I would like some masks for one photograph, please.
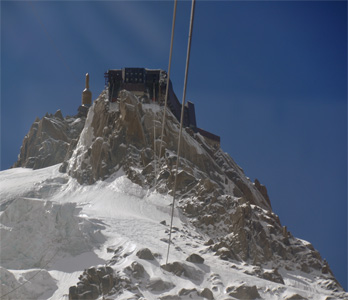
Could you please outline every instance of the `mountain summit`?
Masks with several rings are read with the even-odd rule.
[[[189,126],[183,131],[180,165],[177,182],[172,245],[168,265],[165,261],[168,239],[179,129],[179,122],[172,109],[168,109],[164,128],[163,147],[160,153],[160,141],[163,107],[133,92],[121,89],[115,98],[108,86],[86,112],[73,117],[63,117],[60,111],[36,120],[24,140],[18,160],[12,169],[0,173],[1,183],[1,254],[2,299],[247,299],[348,299],[348,295],[337,282],[328,265],[310,243],[295,237],[281,223],[277,215],[273,212],[266,188],[257,180],[253,183],[227,153],[223,152],[217,140],[210,135]]]

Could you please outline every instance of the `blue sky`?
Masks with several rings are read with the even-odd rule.
[[[310,241],[328,261],[340,283],[347,289],[347,1],[197,1],[187,95],[187,100],[195,102],[198,126],[221,136],[223,150],[229,153],[251,179],[257,178],[267,186],[274,211],[279,215],[281,221],[295,236]],[[104,88],[104,73],[107,69],[127,67],[167,68],[168,63],[173,1],[38,1],[34,2],[16,1],[1,1],[1,169],[7,169],[15,162],[23,139],[35,118],[61,109],[64,115],[74,115],[81,100],[85,73],[90,72],[90,84],[94,100]],[[190,1],[179,1],[173,53],[172,78],[174,89],[180,100],[182,95],[190,10]]]

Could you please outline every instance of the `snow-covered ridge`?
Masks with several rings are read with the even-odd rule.
[[[52,140],[67,144],[64,157],[59,156],[57,165],[35,170],[18,168],[0,172],[1,290],[1,299],[247,299],[346,299],[347,297],[332,274],[328,265],[310,243],[293,237],[272,211],[266,188],[257,181],[253,184],[228,154],[214,147],[201,136],[187,129],[183,132],[181,165],[179,171],[171,250],[168,264],[165,263],[167,250],[179,126],[177,120],[169,111],[165,126],[164,151],[159,153],[162,107],[152,104],[142,104],[131,92],[122,92],[118,103],[109,103],[104,90],[90,109],[86,119],[62,117],[57,113],[35,121],[30,137],[25,139],[21,152],[22,162],[36,161],[37,166],[53,163],[48,152],[36,159],[25,159],[30,149],[41,149],[46,142]],[[65,141],[65,136],[56,137],[58,127],[76,134]]]
[[[79,290],[85,292],[89,291],[97,277],[93,277],[93,272],[102,272],[106,265],[112,269],[105,269],[107,282],[113,282],[113,287],[103,282],[104,290],[108,287],[108,292],[103,294],[102,289],[95,299],[108,295],[109,299],[213,299],[225,299],[229,294],[231,299],[240,299],[244,295],[255,295],[263,299],[285,299],[295,295],[300,295],[306,299],[326,299],[330,295],[339,298],[345,295],[325,289],[319,272],[305,273],[298,270],[290,271],[284,268],[273,269],[272,262],[257,267],[241,261],[218,258],[219,252],[215,253],[207,244],[208,236],[190,224],[185,216],[179,210],[175,211],[172,249],[168,267],[164,269],[167,244],[171,197],[152,192],[130,181],[121,171],[105,181],[99,181],[91,185],[79,185],[77,181],[58,171],[59,165],[47,168],[38,170],[27,170],[19,168],[0,172],[0,182],[6,182],[6,186],[2,186],[0,196],[9,195],[17,196],[15,200],[5,203],[0,217],[2,242],[1,244],[2,262],[1,274],[2,294],[9,292],[33,276],[30,281],[1,299],[67,299],[70,286],[76,285],[83,270],[89,268],[80,279]],[[193,252],[204,259],[203,263],[185,261]],[[139,249],[149,248],[153,258],[145,256]],[[15,184],[20,184],[27,188],[22,191],[18,191]],[[11,254],[7,253],[8,246],[17,251]],[[19,254],[27,258],[18,262]],[[35,195],[35,199],[27,196]]]

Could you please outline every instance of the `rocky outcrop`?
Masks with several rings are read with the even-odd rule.
[[[254,286],[250,286],[245,284],[238,286],[231,286],[226,289],[226,293],[231,296],[237,299],[248,300],[260,299],[261,298],[255,285]]]
[[[204,262],[204,258],[203,258],[199,255],[194,253],[192,254],[191,255],[187,257],[186,261],[199,264],[203,264]]]
[[[76,286],[71,286],[69,289],[69,300],[90,300],[97,299],[101,295],[107,295],[117,283],[117,278],[114,274],[112,267],[101,267],[97,268],[93,267],[84,271],[82,275],[80,275],[79,280]]]
[[[277,268],[267,271],[263,270],[263,268],[261,267],[254,267],[252,271],[249,271],[245,272],[246,274],[254,276],[271,281],[277,283],[284,284],[284,282],[283,278],[280,273],[279,273]]]
[[[162,269],[175,275],[180,277],[183,276],[194,281],[201,281],[204,275],[204,273],[199,269],[184,263],[176,261],[176,262],[166,264],[161,266]]]
[[[220,259],[244,261],[254,265],[259,265],[272,261],[274,268],[283,267],[304,272],[325,270],[324,278],[334,281],[334,278],[316,250],[309,244],[295,238],[282,226],[277,215],[273,213],[267,190],[257,179],[252,183],[245,175],[243,171],[227,153],[213,147],[199,134],[194,133],[189,129],[183,130],[180,166],[177,181],[177,193],[178,205],[194,226],[206,234],[211,240],[212,245],[208,246],[209,251],[213,251]],[[143,104],[131,92],[121,91],[118,102],[112,103],[107,100],[107,93],[105,90],[90,109],[84,129],[71,157],[63,163],[61,169],[84,184],[92,184],[98,180],[104,180],[117,171],[122,169],[129,179],[145,188],[154,189],[163,194],[173,194],[179,124],[175,117],[168,110],[165,126],[162,153],[159,153],[162,110],[157,104]],[[267,279],[281,281],[281,277],[270,274]]]
[[[283,300],[308,300],[308,299],[298,294],[294,294],[292,295],[287,297]]]
[[[46,114],[42,119],[36,118],[28,133],[24,138],[17,161],[12,167],[24,167],[36,169],[42,168],[57,164],[62,162],[70,157],[79,137],[84,125],[85,120],[84,116],[80,118],[67,116],[65,119],[59,109],[54,115],[50,114]]]
[[[253,183],[245,175],[243,171],[228,154],[213,146],[201,135],[187,128],[182,133],[180,166],[177,179],[177,207],[188,221],[206,238],[205,248],[198,253],[210,253],[227,263],[237,261],[253,266],[249,274],[279,284],[285,284],[281,270],[318,274],[322,286],[329,290],[336,291],[342,290],[332,273],[329,266],[311,244],[292,236],[273,211],[266,187],[257,180]],[[160,137],[163,108],[155,104],[144,104],[132,93],[125,91],[120,92],[118,102],[109,103],[107,92],[103,91],[90,109],[87,117],[63,117],[60,111],[36,120],[24,140],[18,160],[14,166],[21,167],[41,168],[62,162],[59,170],[68,174],[82,184],[93,184],[97,181],[104,180],[119,171],[124,173],[130,180],[146,189],[155,190],[159,193],[173,195],[179,128],[179,123],[169,110],[164,128],[163,147],[160,152]],[[138,250],[135,260],[117,274],[111,273],[105,268],[85,271],[77,285],[69,291],[71,299],[96,299],[101,295],[114,294],[126,290],[138,295],[137,288],[132,282],[154,292],[161,292],[171,290],[173,286],[162,279],[152,278],[145,268],[146,264],[158,264],[156,257],[148,248]],[[175,276],[195,282],[201,282],[204,274],[201,268],[206,267],[203,257],[197,254],[192,254],[187,258],[187,262],[177,261],[161,266],[162,270]],[[255,299],[259,297],[256,286],[240,286],[230,286],[226,292],[229,296],[239,299]],[[204,291],[186,288],[175,294],[163,296],[159,299],[178,299],[190,297],[213,299],[214,295],[208,288]],[[123,259],[118,254],[119,248],[109,263],[113,265]],[[270,269],[262,269],[266,264]]]
[[[158,293],[168,290],[172,289],[174,286],[174,284],[170,282],[163,281],[163,280],[159,278],[154,278],[156,279],[151,279],[149,283],[146,286],[147,289],[153,292]]]
[[[137,257],[141,258],[139,259],[150,260],[154,260],[155,258],[150,249],[147,248],[143,248],[141,249],[136,253]]]
[[[71,158],[65,161],[62,168],[81,183],[91,184],[98,180],[103,180],[122,167],[127,176],[134,182],[146,187],[152,187],[163,193],[171,193],[174,185],[174,171],[176,164],[176,158],[179,129],[179,123],[168,109],[164,133],[162,154],[159,154],[162,111],[157,104],[142,104],[132,93],[125,91],[120,92],[119,104],[107,101],[107,94],[105,90],[99,97],[91,108],[87,119],[85,128]],[[218,197],[232,192],[252,203],[267,209],[271,209],[269,200],[264,198],[258,187],[245,177],[244,173],[229,156],[220,149],[216,149],[210,146],[202,136],[188,129],[183,132],[181,147],[181,167],[178,174],[177,183],[178,194],[195,196],[200,200],[211,203]]]

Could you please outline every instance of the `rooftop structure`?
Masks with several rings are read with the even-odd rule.
[[[108,89],[109,93],[109,101],[113,102],[117,101],[119,92],[124,89],[132,92],[140,98],[145,103],[155,102],[164,106],[167,81],[167,73],[164,71],[159,69],[131,68],[124,68],[122,69],[116,69],[105,71],[105,85]],[[183,126],[191,128],[194,132],[198,132],[210,142],[215,143],[218,147],[220,144],[220,137],[197,127],[196,120],[194,103],[189,101],[185,104]],[[169,81],[169,86],[167,104],[173,114],[180,123],[181,113],[181,104],[174,92],[171,81]]]

